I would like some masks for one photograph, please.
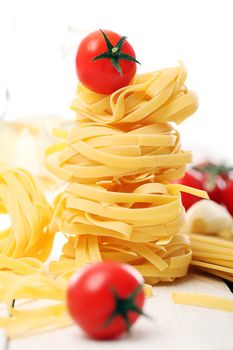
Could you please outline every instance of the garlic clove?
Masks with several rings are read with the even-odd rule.
[[[232,227],[233,220],[226,208],[222,206],[211,200],[200,200],[193,205],[187,212],[186,219],[186,223],[185,230],[188,232],[210,234],[216,234],[221,231],[228,230]]]

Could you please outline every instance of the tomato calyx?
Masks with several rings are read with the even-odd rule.
[[[110,287],[110,289],[112,294],[115,302],[115,307],[112,313],[106,321],[104,322],[103,327],[107,327],[117,316],[121,316],[125,324],[126,330],[128,332],[129,332],[132,325],[130,322],[128,315],[128,312],[131,311],[149,318],[149,316],[143,312],[141,308],[140,308],[136,305],[135,300],[137,296],[141,291],[143,287],[143,284],[139,284],[133,291],[129,296],[125,298],[121,298],[118,294],[114,287]]]
[[[211,163],[205,163],[207,164],[202,164],[193,168],[193,169],[198,171],[203,174],[208,174],[208,179],[205,184],[207,189],[211,191],[212,190],[215,188],[216,180],[217,177],[220,176],[225,179],[226,178],[228,178],[228,174],[232,171],[233,171],[233,167],[226,166],[225,164],[216,165]]]
[[[106,58],[111,60],[112,64],[121,76],[123,75],[121,67],[119,63],[119,59],[126,60],[132,62],[140,63],[137,59],[132,56],[122,52],[121,50],[124,43],[127,38],[128,37],[122,36],[115,46],[113,46],[108,37],[104,31],[100,30],[103,36],[108,50],[105,52],[99,55],[95,56],[92,60],[93,61],[100,60]]]
[[[216,165],[211,163],[207,163],[205,164],[201,164],[197,166],[196,166],[192,168],[200,172],[205,173],[213,174],[214,175],[225,174],[230,172],[233,171],[233,167],[231,165],[230,167],[225,165],[225,164]]]

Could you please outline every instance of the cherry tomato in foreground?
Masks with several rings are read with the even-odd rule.
[[[136,63],[140,63],[136,59],[134,50],[125,37],[108,30],[100,30],[92,33],[85,37],[80,44],[76,56],[76,71],[79,79],[82,84],[94,92],[102,94],[109,94],[124,86],[128,85],[133,78],[136,72]]]
[[[69,312],[76,323],[91,337],[95,339],[113,339],[118,337],[128,330],[132,324],[136,321],[140,314],[143,314],[142,308],[144,304],[145,297],[143,289],[143,278],[134,268],[126,264],[120,264],[113,262],[103,262],[89,265],[78,271],[71,279],[67,294],[67,304]]]
[[[221,196],[222,202],[226,207],[231,215],[233,216],[233,179],[230,178],[226,181],[225,186],[222,190]]]

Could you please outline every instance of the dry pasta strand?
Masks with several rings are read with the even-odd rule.
[[[198,267],[200,269],[229,281],[233,281],[233,242],[226,239],[208,235],[202,235],[193,233],[189,235],[191,243],[192,254],[192,258],[191,265]]]
[[[174,292],[173,291],[172,296],[173,301],[177,304],[181,304],[197,306],[218,310],[230,312],[233,312],[233,300],[211,295],[196,294],[192,293],[182,292]]]

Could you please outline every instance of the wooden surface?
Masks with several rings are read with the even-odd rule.
[[[148,350],[146,349],[167,350],[233,350],[233,313],[224,312],[191,306],[176,305],[172,302],[171,295],[172,291],[184,291],[208,294],[222,296],[233,299],[233,295],[225,284],[219,280],[200,273],[190,273],[187,277],[172,284],[167,284],[155,287],[153,297],[147,299],[146,304],[145,311],[153,317],[153,322],[143,318],[140,319],[133,329],[131,334],[117,341],[111,342],[99,342],[88,339],[83,334],[77,327],[71,327],[26,338],[11,340],[6,348],[4,335],[1,331],[0,340],[0,350],[48,350],[52,349],[57,350],[86,350],[93,349],[97,350],[112,349],[110,350],[119,349],[124,350],[133,349]]]

